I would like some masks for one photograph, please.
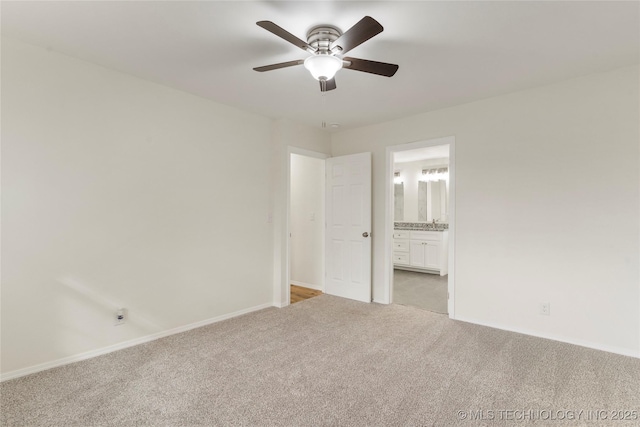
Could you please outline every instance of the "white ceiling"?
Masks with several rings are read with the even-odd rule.
[[[640,47],[640,2],[534,2],[512,1],[501,2],[363,1],[286,2],[152,1],[130,2],[12,2],[2,1],[2,34],[239,108],[274,118],[287,118],[319,127],[322,121],[341,124],[341,130],[442,108],[546,84],[581,75],[609,70],[638,63]],[[320,24],[333,24],[345,31],[365,15],[370,15],[384,26],[384,32],[349,52],[349,56],[399,64],[399,71],[393,78],[388,78],[342,69],[336,77],[338,90],[321,94],[317,83],[302,66],[261,73],[253,72],[252,67],[304,58],[306,53],[254,24],[260,20],[271,20],[304,40],[310,27]]]

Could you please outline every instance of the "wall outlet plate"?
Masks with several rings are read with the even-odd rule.
[[[539,314],[549,316],[550,314],[550,303],[548,302],[544,302],[539,304]]]
[[[115,313],[115,318],[114,325],[116,326],[121,325],[127,322],[128,318],[128,310],[125,308],[120,308],[122,309],[118,309]]]

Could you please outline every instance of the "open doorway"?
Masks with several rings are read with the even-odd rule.
[[[289,159],[289,303],[296,303],[322,294],[324,290],[325,246],[325,157],[318,154],[306,152],[290,152]]]
[[[283,301],[280,306],[291,304],[291,285],[319,290],[331,295],[371,303],[371,227],[372,223],[371,206],[372,157],[370,152],[333,157],[324,154],[288,146],[287,175],[286,256],[286,269],[282,270],[287,279],[280,282],[280,296]],[[322,178],[319,183],[316,178],[315,191],[298,172],[307,171],[309,163],[319,159],[322,172],[313,174]],[[302,159],[307,165],[297,168],[294,163]],[[310,200],[310,192],[320,195]],[[313,230],[313,243],[309,236],[309,229]],[[296,193],[300,194],[300,201],[296,201]],[[303,227],[297,229],[296,222]]]
[[[390,184],[387,196],[387,231],[388,288],[389,302],[411,306],[453,317],[453,224],[454,220],[453,161],[453,151],[454,137],[449,137],[388,148],[387,176]]]

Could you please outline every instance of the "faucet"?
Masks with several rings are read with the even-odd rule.
[[[436,229],[436,221],[438,221],[434,218],[432,221],[432,225],[434,230]]]

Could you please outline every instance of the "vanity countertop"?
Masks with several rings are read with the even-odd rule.
[[[448,224],[435,223],[435,229],[433,223],[419,222],[394,222],[394,229],[397,230],[422,231],[434,231],[439,232],[448,231]]]

